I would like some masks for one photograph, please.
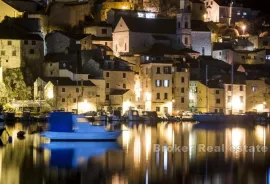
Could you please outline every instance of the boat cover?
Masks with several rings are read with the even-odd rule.
[[[53,112],[50,114],[49,121],[49,130],[55,132],[73,132],[73,124],[72,113],[68,112]]]

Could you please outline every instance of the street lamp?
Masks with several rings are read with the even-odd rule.
[[[241,27],[243,32],[243,37],[245,35],[246,25],[244,25]]]

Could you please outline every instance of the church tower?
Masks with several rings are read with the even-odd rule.
[[[176,25],[177,43],[178,47],[183,47],[190,48],[191,46],[191,10],[189,0],[180,0],[180,11],[177,15],[176,21],[177,27]]]

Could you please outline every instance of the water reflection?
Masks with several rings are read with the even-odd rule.
[[[13,144],[7,144],[0,149],[0,183],[11,184],[24,183],[28,184],[49,183],[78,183],[82,184],[95,183],[117,184],[140,183],[211,183],[248,183],[246,184],[270,183],[270,156],[269,151],[265,153],[261,152],[234,152],[230,151],[231,147],[264,145],[270,148],[269,141],[269,125],[265,126],[258,125],[250,127],[231,125],[217,125],[219,126],[197,124],[187,122],[183,123],[161,123],[151,126],[135,123],[122,124],[120,127],[123,132],[117,143],[62,143],[44,144],[44,140],[37,134],[30,134],[41,124],[25,124],[17,123],[6,128],[13,137]],[[211,151],[205,152],[199,150],[199,145],[212,146],[220,146],[221,150],[220,152]],[[24,140],[17,139],[16,135],[19,130],[25,130],[27,133]],[[177,148],[177,145],[181,147],[185,146],[189,149],[186,151],[172,152],[172,148]],[[154,152],[154,145],[156,144],[164,147],[160,152]],[[7,140],[7,136],[3,135],[2,140],[5,145]],[[35,149],[41,145],[47,149]]]

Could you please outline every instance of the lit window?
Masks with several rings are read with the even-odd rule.
[[[160,87],[161,85],[161,80],[156,80],[156,87]]]
[[[247,15],[247,13],[245,12],[243,12],[243,15]]]
[[[241,15],[241,13],[239,12],[237,12],[237,15]]]
[[[254,85],[252,88],[252,92],[256,92],[256,87]]]
[[[169,87],[169,80],[164,80],[164,87]]]
[[[146,56],[146,60],[148,61],[149,60],[149,56]]]

